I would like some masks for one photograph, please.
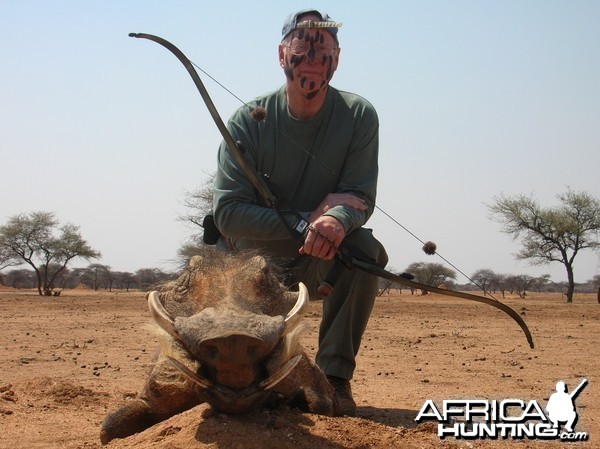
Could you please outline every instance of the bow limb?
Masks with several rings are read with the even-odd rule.
[[[244,172],[266,202],[271,208],[275,204],[276,198],[267,186],[264,181],[248,163],[238,146],[226,127],[217,110],[200,77],[193,66],[190,60],[185,56],[183,52],[170,42],[160,37],[154,35],[142,33],[129,33],[130,37],[149,39],[161,45],[173,53],[185,67],[192,78],[210,113],[225,142]]]
[[[415,282],[392,273],[375,265],[353,258],[350,264],[362,270],[378,277],[384,278],[405,286],[428,291],[433,293],[465,299],[482,303],[492,306],[508,314],[512,319],[516,321],[523,331],[529,344],[530,348],[534,349],[534,342],[530,331],[523,319],[511,308],[504,303],[480,296],[472,294],[434,287]]]

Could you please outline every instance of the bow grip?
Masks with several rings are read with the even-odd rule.
[[[333,265],[328,272],[323,281],[320,285],[317,290],[318,294],[323,297],[327,297],[331,292],[342,273],[347,267],[345,263],[336,257],[335,261]]]
[[[365,261],[370,260],[362,251],[350,244],[344,239],[338,248],[335,257],[335,262],[331,267],[317,290],[319,294],[324,297],[328,296],[334,288],[337,281],[345,269],[353,269],[352,260],[356,257]]]

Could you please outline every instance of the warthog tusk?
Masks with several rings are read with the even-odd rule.
[[[179,336],[175,328],[174,320],[165,309],[161,302],[157,291],[151,291],[148,296],[148,304],[149,310],[154,320],[158,325],[162,329],[175,339],[181,341]]]
[[[172,357],[167,356],[168,361],[183,374],[188,378],[200,386],[207,389],[215,389],[217,386],[207,379],[199,376],[194,372],[186,366],[177,360]]]
[[[264,390],[268,390],[272,388],[289,375],[292,370],[294,369],[301,359],[301,355],[297,355],[291,359],[281,368],[275,373],[267,379],[259,383],[259,388]]]
[[[305,309],[309,302],[309,296],[307,288],[303,283],[299,283],[299,291],[298,298],[294,306],[288,313],[285,319],[285,328],[282,335],[287,335],[290,331],[296,328],[300,323],[302,319],[302,313]]]

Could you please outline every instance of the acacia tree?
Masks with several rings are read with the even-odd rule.
[[[502,232],[512,236],[514,241],[521,237],[522,250],[515,255],[517,259],[528,260],[535,265],[545,265],[552,262],[560,262],[565,266],[568,282],[566,301],[571,304],[575,286],[573,266],[575,258],[580,251],[586,249],[597,250],[600,246],[600,201],[586,192],[574,192],[569,189],[566,193],[557,195],[560,205],[550,208],[543,208],[530,196],[518,195],[513,197],[499,196],[488,207],[491,213],[491,219],[502,224]]]
[[[163,282],[175,279],[177,275],[173,273],[168,273],[161,270],[157,268],[143,268],[137,270],[134,275],[136,279],[138,284],[138,288],[146,291],[153,288],[157,285]]]
[[[124,289],[127,291],[135,285],[135,277],[133,273],[127,272],[117,272],[114,273],[116,288],[123,290]]]
[[[447,279],[456,279],[456,272],[438,263],[415,262],[409,265],[405,272],[411,273],[415,277],[415,281],[430,286],[437,287],[444,283]],[[424,295],[428,294],[427,290],[422,290],[422,294]]]
[[[201,186],[194,190],[185,192],[183,204],[188,209],[188,213],[185,214],[178,217],[178,220],[191,224],[196,231],[200,231],[196,228],[203,228],[203,218],[212,212],[213,198],[213,187],[216,174],[211,174],[202,184]]]
[[[491,288],[494,292],[499,291],[501,292],[503,298],[505,298],[507,287],[507,278],[508,276],[504,274],[497,274],[492,278],[490,286]]]
[[[505,280],[507,287],[510,291],[512,293],[516,292],[522,299],[526,297],[527,293],[531,286],[535,281],[534,277],[524,274],[518,275],[510,275],[506,276]]]
[[[593,283],[597,286],[597,301],[599,305],[600,303],[600,274],[596,274],[598,275],[594,275],[591,281]]]
[[[31,266],[35,272],[37,280],[37,287],[39,295],[52,296],[55,281],[71,260],[79,257],[87,260],[100,257],[100,253],[92,249],[82,237],[77,226],[68,223],[59,227],[59,223],[52,212],[32,212],[11,217],[6,224],[0,227],[0,253],[3,266],[13,266],[25,263]]]
[[[471,277],[472,281],[474,282],[476,286],[480,287],[483,291],[484,295],[489,294],[489,291],[492,287],[495,280],[497,276],[491,269],[480,269],[475,272]]]
[[[183,204],[187,209],[187,213],[179,216],[178,220],[190,226],[193,232],[178,250],[179,261],[184,267],[192,256],[199,253],[204,244],[203,240],[204,236],[204,220],[206,216],[212,214],[214,181],[216,174],[211,174],[203,183],[201,186],[194,190],[185,192]]]
[[[544,288],[551,282],[551,277],[548,273],[543,275],[539,276],[534,279],[532,287],[535,288],[538,293],[541,293]]]
[[[103,264],[95,263],[85,268],[79,268],[73,271],[78,278],[79,282],[96,291],[102,287],[111,291],[112,291],[112,286],[114,282],[115,273],[111,271],[111,267]]]
[[[379,297],[390,291],[393,287],[399,289],[400,293],[402,292],[402,285],[398,284],[394,281],[387,279],[383,278],[379,278],[378,289],[377,297]],[[387,270],[391,273],[397,275],[401,275],[402,273],[398,271],[388,267]]]

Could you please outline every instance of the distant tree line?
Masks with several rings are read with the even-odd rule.
[[[39,295],[58,296],[63,289],[71,289],[82,286],[95,290],[148,290],[161,283],[176,277],[174,273],[167,273],[155,268],[141,268],[134,273],[111,270],[111,266],[93,263],[84,268],[69,269],[68,265],[75,259],[82,259],[86,260],[97,259],[101,256],[100,252],[93,249],[81,235],[78,227],[71,224],[61,224],[52,212],[40,212],[36,211],[11,217],[6,224],[0,226],[0,270],[8,267],[28,265],[29,269],[17,268],[0,275],[0,284],[16,288],[37,288]]]
[[[122,291],[139,290],[146,291],[150,290],[158,284],[177,278],[175,273],[165,272],[157,268],[143,268],[133,272],[113,271],[110,266],[95,263],[84,268],[62,269],[55,279],[53,291],[57,294],[63,290],[83,287],[93,290],[113,291],[117,290]],[[35,271],[30,269],[14,269],[1,274],[1,283],[8,287],[20,289],[30,289],[37,288],[37,277]],[[49,271],[54,272],[58,267],[50,266]]]
[[[486,295],[495,295],[500,294],[504,299],[507,293],[511,295],[517,294],[522,298],[526,297],[528,292],[560,292],[566,295],[570,285],[567,281],[557,283],[552,281],[549,274],[536,277],[524,274],[504,274],[496,273],[490,269],[480,269],[471,275],[471,282],[460,284],[456,283],[456,272],[439,263],[431,263],[417,262],[409,265],[405,271],[413,275],[415,281],[428,286],[447,288],[464,291],[484,291]],[[584,283],[576,284],[575,291],[579,293],[594,293],[600,290],[600,273]],[[379,288],[379,294],[381,295],[393,289],[400,290],[404,289],[409,290],[413,295],[420,292],[400,285],[386,279],[380,279]],[[401,273],[391,269],[396,275]],[[420,294],[428,294],[423,289]]]
[[[465,291],[484,291],[488,294],[505,296],[517,294],[522,298],[526,297],[528,292],[560,292],[565,294],[568,288],[568,282],[553,283],[548,274],[536,277],[523,274],[500,274],[488,269],[477,270],[470,278],[477,284],[470,282],[463,284],[456,283],[456,272],[440,264],[417,262],[408,266],[406,271],[415,276],[415,281],[426,285]],[[84,287],[96,291],[123,291],[138,290],[149,291],[159,284],[177,278],[177,273],[164,271],[157,268],[142,268],[134,272],[114,271],[110,266],[94,263],[85,268],[63,269],[55,279],[55,291],[59,291]],[[33,289],[37,287],[37,277],[35,271],[23,268],[10,270],[0,274],[0,285],[20,289]],[[380,279],[379,288],[380,296],[391,290],[406,290],[414,294],[427,294],[426,291],[412,290],[385,279]],[[600,287],[600,275],[596,275],[585,283],[575,285],[577,293],[596,293]],[[49,270],[51,272],[59,268],[51,266]],[[397,270],[390,269],[393,273],[401,274]]]
[[[470,279],[471,283],[461,286],[456,284],[456,272],[440,264],[415,262],[406,269],[419,283],[432,286],[469,290],[482,290],[487,293],[515,294],[525,298],[528,291],[562,291],[568,302],[572,302],[575,289],[581,292],[597,292],[600,304],[600,274],[583,284],[576,284],[574,276],[574,260],[581,250],[600,251],[600,200],[586,192],[568,191],[558,195],[559,206],[546,208],[541,206],[531,197],[520,195],[509,197],[502,195],[495,197],[488,207],[492,219],[502,225],[502,232],[521,242],[522,247],[516,258],[537,265],[560,263],[565,267],[568,281],[559,284],[551,282],[549,276],[534,277],[526,275],[498,274],[488,269],[477,270]],[[154,268],[140,269],[134,273],[116,272],[106,265],[92,264],[86,268],[70,269],[66,266],[76,259],[92,260],[101,258],[100,252],[93,249],[81,235],[77,226],[68,223],[61,225],[52,212],[32,212],[11,217],[0,229],[0,270],[13,266],[29,265],[32,270],[15,269],[0,277],[0,283],[18,288],[37,288],[40,295],[54,295],[62,289],[83,285],[89,288],[111,290],[147,289],[174,276]],[[202,247],[203,217],[209,213],[212,206],[212,186],[214,177],[210,177],[199,189],[186,193],[185,204],[190,213],[178,218],[191,226],[194,232],[178,251],[182,265]],[[380,293],[393,288],[393,283],[382,279]]]

